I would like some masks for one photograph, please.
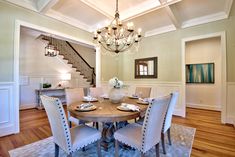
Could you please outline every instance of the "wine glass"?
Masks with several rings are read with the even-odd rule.
[[[142,92],[140,90],[137,95],[139,97],[137,98],[142,98]]]
[[[99,103],[101,103],[102,104],[104,100],[105,99],[101,96],[99,96],[98,99]]]
[[[88,90],[87,93],[87,98],[89,105],[91,102],[91,100],[92,98],[90,90]]]

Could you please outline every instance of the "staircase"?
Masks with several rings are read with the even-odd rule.
[[[83,78],[87,80],[88,83],[89,81],[91,86],[95,86],[96,84],[95,79],[96,81],[96,76],[94,67],[91,67],[86,61],[77,51],[68,41],[60,40],[61,39],[52,38],[52,40],[50,40],[53,46],[54,44],[59,51],[59,55],[62,55],[64,60],[67,60],[69,65],[70,64],[73,66],[71,67],[76,69],[76,72],[80,72],[80,76],[81,75],[85,76]],[[43,36],[42,39],[45,40],[49,41],[49,37],[45,36]]]

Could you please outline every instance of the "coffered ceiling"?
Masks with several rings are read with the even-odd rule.
[[[149,36],[163,33],[189,27],[222,19],[228,18],[233,1],[234,0],[119,0],[119,7],[120,17],[124,23],[128,21],[134,22],[136,28],[142,28],[144,36]],[[77,27],[87,31],[92,32],[98,28],[107,25],[114,17],[116,2],[116,0],[4,0],[9,2],[45,15],[59,20]]]

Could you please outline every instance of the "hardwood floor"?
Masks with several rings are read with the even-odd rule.
[[[220,112],[187,108],[187,114],[186,118],[177,117],[173,117],[173,122],[179,124],[187,126],[195,127],[197,129],[193,145],[193,148],[191,156],[194,157],[235,157],[235,130],[233,126],[229,125],[224,125],[220,124]],[[50,128],[45,111],[43,110],[32,109],[20,111],[20,121],[21,131],[19,134],[2,137],[0,139],[0,157],[8,157],[8,151],[15,148],[49,137],[51,134]]]
[[[212,111],[204,110],[197,109],[187,108],[186,118],[176,117],[173,118],[173,123],[181,124],[186,126],[190,126],[196,128],[196,133],[194,141],[193,146],[191,157],[235,157],[235,130],[233,126],[231,125],[224,125],[220,123],[221,119],[221,113],[216,111]]]

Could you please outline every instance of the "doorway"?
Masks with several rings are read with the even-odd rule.
[[[185,106],[204,109],[217,110],[221,111],[221,122],[224,123],[226,122],[226,51],[225,36],[225,32],[216,33],[186,38],[182,40],[182,75],[184,94],[183,98],[185,101]],[[189,84],[185,82],[189,80],[187,80],[186,75],[186,65],[192,67],[193,63],[201,63],[196,65],[202,66],[201,62],[202,63],[211,63],[214,67],[213,72],[215,73],[214,78],[214,83],[213,81],[209,84],[201,84],[197,83],[195,84],[191,83]],[[202,54],[199,52],[193,52],[201,49],[200,47],[203,43],[207,46],[200,50],[203,51],[208,48],[214,44],[217,44],[217,48],[219,48],[219,50],[214,49],[218,52],[207,52]],[[215,54],[218,56],[210,56]],[[202,65],[205,66],[206,64]],[[210,99],[207,98],[210,97]]]
[[[20,79],[19,66],[19,62],[20,56],[19,58],[20,50],[20,33],[21,27],[25,27],[30,29],[35,30],[49,34],[52,34],[56,36],[61,37],[69,41],[74,41],[74,42],[83,44],[88,45],[96,49],[96,81],[97,85],[100,85],[100,72],[100,59],[101,55],[99,47],[97,47],[93,44],[89,42],[78,39],[80,38],[75,38],[66,34],[61,33],[47,28],[36,25],[22,21],[18,20],[16,20],[14,39],[14,92],[13,90],[15,99],[14,104],[14,110],[13,112],[15,116],[15,122],[14,120],[15,126],[14,133],[18,133],[20,130],[19,115],[20,101]]]

